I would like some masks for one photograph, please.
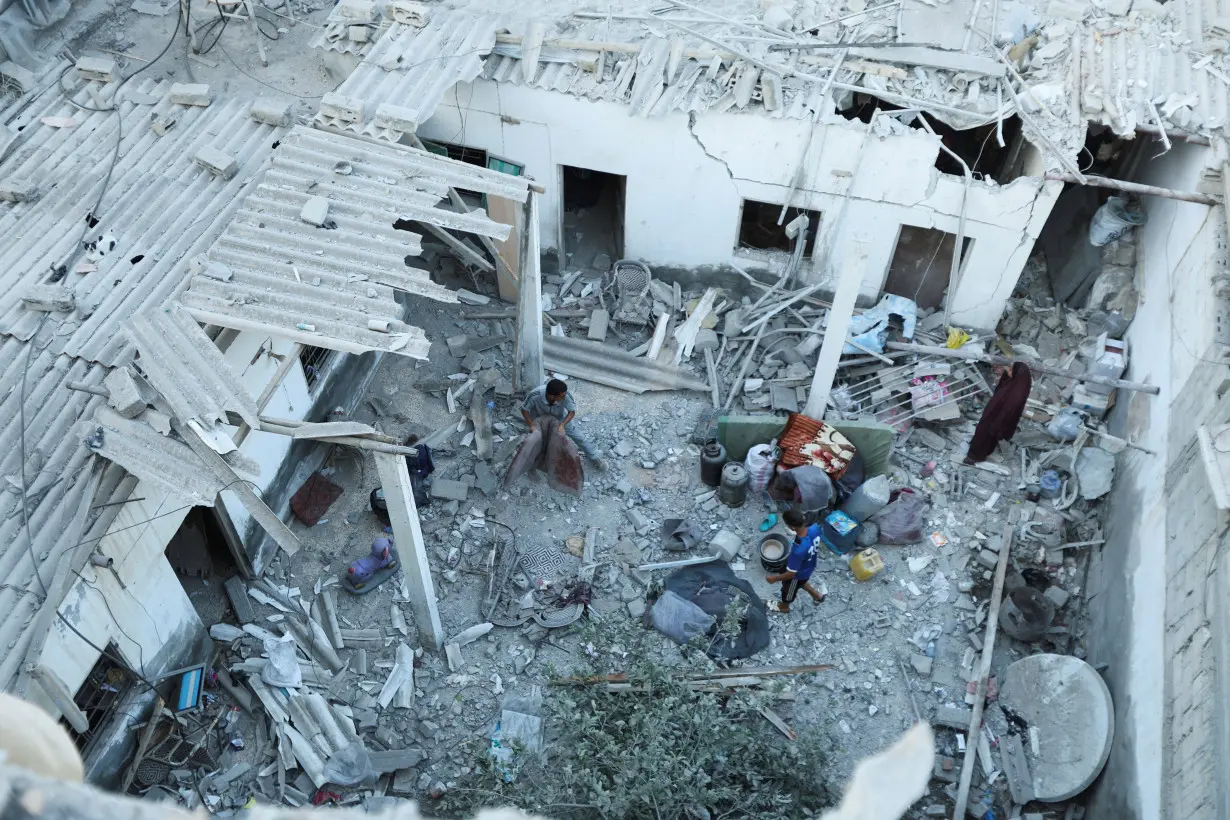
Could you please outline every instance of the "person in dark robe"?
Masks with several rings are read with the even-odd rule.
[[[965,464],[973,464],[986,460],[995,449],[999,441],[1010,440],[1016,432],[1032,386],[1032,377],[1029,369],[1023,362],[1015,362],[1010,371],[1005,368],[997,368],[1001,376],[994,393],[984,409],[968,449]]]

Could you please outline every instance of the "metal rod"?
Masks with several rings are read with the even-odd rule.
[[[1047,173],[1045,179],[1108,189],[1145,196],[1153,196],[1211,206],[1221,205],[1222,200],[1217,197],[1197,192],[1181,191],[1155,186],[1112,179],[1104,177],[1086,175],[1083,182],[1068,174]]]

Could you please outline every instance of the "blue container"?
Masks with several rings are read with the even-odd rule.
[[[1041,475],[1039,481],[1041,498],[1054,499],[1059,497],[1061,489],[1061,481],[1057,470],[1046,470]]]
[[[835,553],[843,556],[857,549],[857,537],[861,524],[842,510],[830,512],[821,523],[821,540]]]

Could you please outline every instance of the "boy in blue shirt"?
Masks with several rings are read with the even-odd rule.
[[[796,535],[788,558],[786,572],[767,575],[766,580],[770,583],[782,583],[781,601],[768,601],[767,606],[770,611],[785,613],[789,611],[789,605],[794,602],[799,588],[806,590],[817,606],[825,599],[825,593],[817,590],[808,583],[817,565],[821,529],[818,524],[806,525],[804,515],[794,508],[783,512],[782,520]]]

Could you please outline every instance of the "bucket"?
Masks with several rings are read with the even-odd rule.
[[[1054,606],[1042,593],[1030,586],[1022,586],[1015,589],[1004,599],[1001,609],[999,626],[1009,636],[1025,642],[1036,641],[1045,635],[1055,616]]]
[[[763,568],[770,573],[780,573],[786,569],[791,545],[782,533],[770,533],[763,538],[760,545],[760,558]]]

